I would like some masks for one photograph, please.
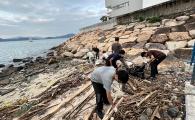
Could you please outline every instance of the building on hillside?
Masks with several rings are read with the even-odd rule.
[[[139,10],[143,8],[143,0],[105,0],[105,4],[107,9],[108,9],[108,15],[111,17],[115,17],[130,13],[131,12],[133,12]]]
[[[109,20],[104,22],[95,24],[90,26],[85,27],[80,29],[81,32],[84,32],[96,29],[100,29],[105,30],[112,29],[115,25],[128,24],[135,21],[142,17],[143,18],[147,18],[155,16],[156,17],[161,17],[165,18],[176,17],[173,15],[183,15],[186,13],[184,12],[191,13],[189,12],[195,13],[195,0],[159,0],[157,3],[157,0],[105,0],[105,5],[108,11],[108,16]]]
[[[135,20],[140,17],[144,17],[145,18],[155,16],[164,16],[169,15],[194,9],[195,7],[195,0],[162,0],[158,2],[154,2],[154,0],[149,0],[151,1],[151,5],[149,5],[145,6],[144,4],[146,0],[105,0],[105,4],[107,9],[109,10],[108,15],[111,17],[116,18],[117,22],[117,24],[127,24],[134,21]],[[152,1],[155,3],[154,5],[152,2]],[[150,1],[148,0],[147,0],[148,2]]]

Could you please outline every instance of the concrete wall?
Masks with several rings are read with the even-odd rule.
[[[117,18],[117,23],[120,24],[128,24],[134,21],[135,21],[136,18],[143,17],[148,18],[146,17],[157,16],[164,16],[177,13],[181,12],[183,13],[185,11],[190,10],[194,8],[195,8],[195,0],[173,0],[172,2],[162,3],[162,4],[147,8],[131,13],[118,17]]]
[[[115,25],[117,25],[116,19],[111,19],[111,20],[104,22],[99,23],[89,26],[85,27],[80,29],[80,32],[86,32],[98,29],[104,30],[108,30],[114,28]]]
[[[118,16],[132,12],[139,10],[143,8],[142,5],[143,7],[143,0],[106,0],[106,7],[111,11],[107,14],[111,17],[115,17]]]

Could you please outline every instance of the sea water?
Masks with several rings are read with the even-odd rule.
[[[0,42],[0,64],[8,64],[12,62],[14,58],[20,58],[31,57],[35,57],[43,55],[46,52],[53,47],[57,46],[66,41],[66,39],[64,38],[62,39],[50,39],[36,40],[32,40],[14,41],[10,41]]]

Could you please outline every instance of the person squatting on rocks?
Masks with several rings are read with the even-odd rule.
[[[123,64],[127,70],[129,69],[124,60],[125,51],[123,50],[121,50],[117,53],[112,53],[112,54],[108,56],[107,61],[111,62],[110,63],[114,68],[118,69],[119,66],[117,66],[117,60],[120,60]]]
[[[115,37],[115,43],[112,44],[112,53],[119,53],[120,50],[122,50],[122,47],[120,43],[119,42],[119,37]]]
[[[155,50],[150,50],[147,52],[142,52],[141,55],[142,57],[146,57],[150,59],[149,63],[151,67],[151,75],[150,76],[152,80],[156,79],[156,75],[158,74],[158,68],[157,70],[158,64],[160,64],[166,57],[166,56],[163,52]]]
[[[93,51],[89,51],[86,55],[86,57],[88,61],[88,63],[93,64],[95,64],[95,53]]]
[[[128,73],[124,70],[116,71],[116,70],[113,66],[112,67],[108,61],[107,61],[105,66],[99,67],[94,70],[89,77],[92,83],[96,96],[96,112],[99,117],[99,118],[103,119],[104,115],[103,111],[102,113],[103,108],[103,104],[112,105],[112,109],[113,108],[115,107],[115,103],[114,105],[113,100],[111,94],[111,86],[113,82],[113,80],[117,80],[120,83],[126,84],[128,80]]]
[[[99,59],[99,52],[100,52],[99,48],[95,47],[92,47],[92,49],[95,53],[95,59]]]

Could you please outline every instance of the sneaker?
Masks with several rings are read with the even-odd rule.
[[[104,115],[104,113],[102,111],[96,110],[96,113],[100,119],[103,119]]]
[[[156,77],[151,77],[147,78],[148,80],[152,81],[156,80]]]

